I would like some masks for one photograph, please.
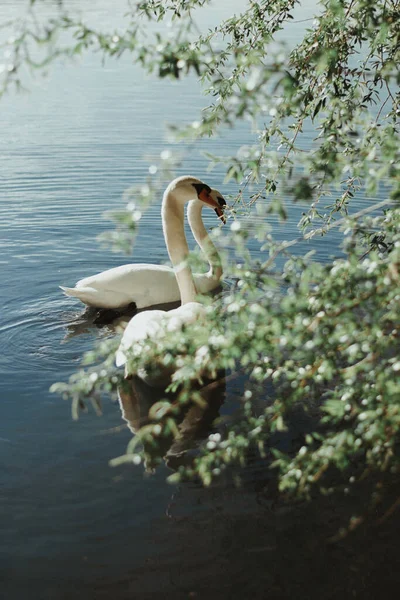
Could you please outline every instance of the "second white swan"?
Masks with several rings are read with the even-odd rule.
[[[173,265],[178,286],[182,305],[178,308],[167,312],[160,310],[152,310],[141,312],[132,318],[125,329],[121,342],[116,354],[116,366],[125,366],[125,376],[130,376],[129,361],[129,353],[140,355],[148,338],[159,338],[164,336],[166,332],[176,331],[198,319],[205,311],[203,305],[195,301],[198,290],[190,269],[186,263],[189,252],[183,225],[185,203],[190,199],[191,191],[191,186],[206,186],[201,181],[191,177],[182,177],[171,183],[164,195],[162,207],[162,216],[164,236],[171,261]],[[214,208],[219,216],[223,216],[224,198],[217,190],[213,190],[207,186],[202,188],[198,195],[199,202],[209,205]],[[136,374],[149,385],[164,386],[171,374],[171,369],[158,365],[154,373],[150,374],[143,370]],[[204,227],[193,230],[199,245],[204,244],[206,233]],[[209,239],[205,249],[209,256],[216,251]],[[201,205],[192,205],[192,210],[201,213]]]

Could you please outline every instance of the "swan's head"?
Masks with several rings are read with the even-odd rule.
[[[217,215],[222,221],[224,223],[226,222],[226,218],[224,214],[224,210],[227,204],[222,194],[218,190],[210,188],[208,185],[202,182],[197,183],[191,183],[196,190],[199,200],[212,207],[215,211]]]
[[[227,204],[223,196],[219,191],[212,188],[197,178],[189,176],[183,176],[177,178],[170,183],[165,192],[165,197],[167,197],[171,194],[180,202],[185,203],[196,198],[197,197],[201,202],[210,206],[214,209],[218,217],[225,223],[224,210]]]

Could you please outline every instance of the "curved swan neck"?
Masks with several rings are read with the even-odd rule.
[[[195,301],[197,293],[191,270],[187,265],[187,259],[189,254],[189,250],[184,231],[184,204],[196,194],[194,189],[191,197],[188,197],[189,189],[187,190],[186,197],[183,191],[172,188],[169,185],[163,196],[162,211],[162,221],[165,240],[170,259],[173,265],[180,292],[182,304]]]
[[[189,203],[187,213],[188,219],[194,238],[204,253],[210,265],[210,269],[207,276],[213,279],[220,279],[222,276],[222,271],[221,260],[217,250],[210,238],[205,228],[202,218],[203,203],[198,200],[193,200]]]

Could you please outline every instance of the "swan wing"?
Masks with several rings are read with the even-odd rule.
[[[205,308],[200,302],[190,302],[168,312],[165,326],[168,331],[177,331],[183,327],[195,322],[198,319],[200,315],[205,314]]]
[[[131,263],[109,269],[88,277],[81,279],[76,283],[76,287],[89,287],[108,288],[112,286],[119,290],[125,290],[127,286],[131,285],[136,279],[141,280],[157,276],[157,274],[169,276],[168,274],[173,275],[173,271],[170,267],[163,265],[157,265],[142,263]]]
[[[116,366],[123,366],[126,362],[128,348],[134,351],[140,352],[144,341],[148,338],[153,339],[163,337],[167,332],[176,331],[198,319],[200,315],[205,313],[205,307],[197,302],[191,302],[170,311],[155,310],[145,311],[134,316],[129,322],[124,332],[118,349],[116,353]]]
[[[60,287],[66,295],[78,298],[87,305],[102,308],[119,308],[134,302],[139,309],[153,305],[178,301],[180,297],[178,285],[172,268],[162,265],[142,264],[138,263],[119,266],[79,280],[74,288]]]
[[[164,323],[167,312],[159,310],[151,310],[142,312],[134,316],[129,322],[124,332],[118,349],[116,353],[116,366],[120,367],[126,363],[127,358],[126,354],[129,348],[139,352],[145,339],[164,335],[165,330]]]

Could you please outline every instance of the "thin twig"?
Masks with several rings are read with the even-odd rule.
[[[345,224],[348,218],[358,218],[363,215],[393,203],[393,200],[387,199],[382,201],[364,209],[348,217],[347,216],[340,219],[332,224],[326,226],[310,232],[304,235],[303,239],[307,240],[319,233],[324,233],[335,227]]]
[[[215,381],[214,381],[200,389],[201,394],[202,393],[211,391],[226,383],[235,379],[241,375],[242,375],[242,371],[235,371],[237,372],[233,372],[229,375],[221,378]]]
[[[377,123],[379,119],[381,114],[384,107],[388,101],[390,97],[390,95],[389,93],[387,97],[381,106],[377,115],[376,120],[375,118],[375,123]]]
[[[352,218],[356,219],[363,215],[393,203],[391,199],[387,199],[355,213],[354,215],[344,217],[331,224],[308,233],[292,240],[283,242],[273,253],[267,261],[263,263],[262,268],[264,269],[268,267],[282,251],[298,243],[308,240],[315,235],[325,233],[332,229],[341,225],[345,224],[348,218]]]
[[[395,511],[400,505],[400,498],[399,496],[396,500],[384,514],[377,522],[378,526],[385,522],[388,518],[392,516],[392,515]]]

